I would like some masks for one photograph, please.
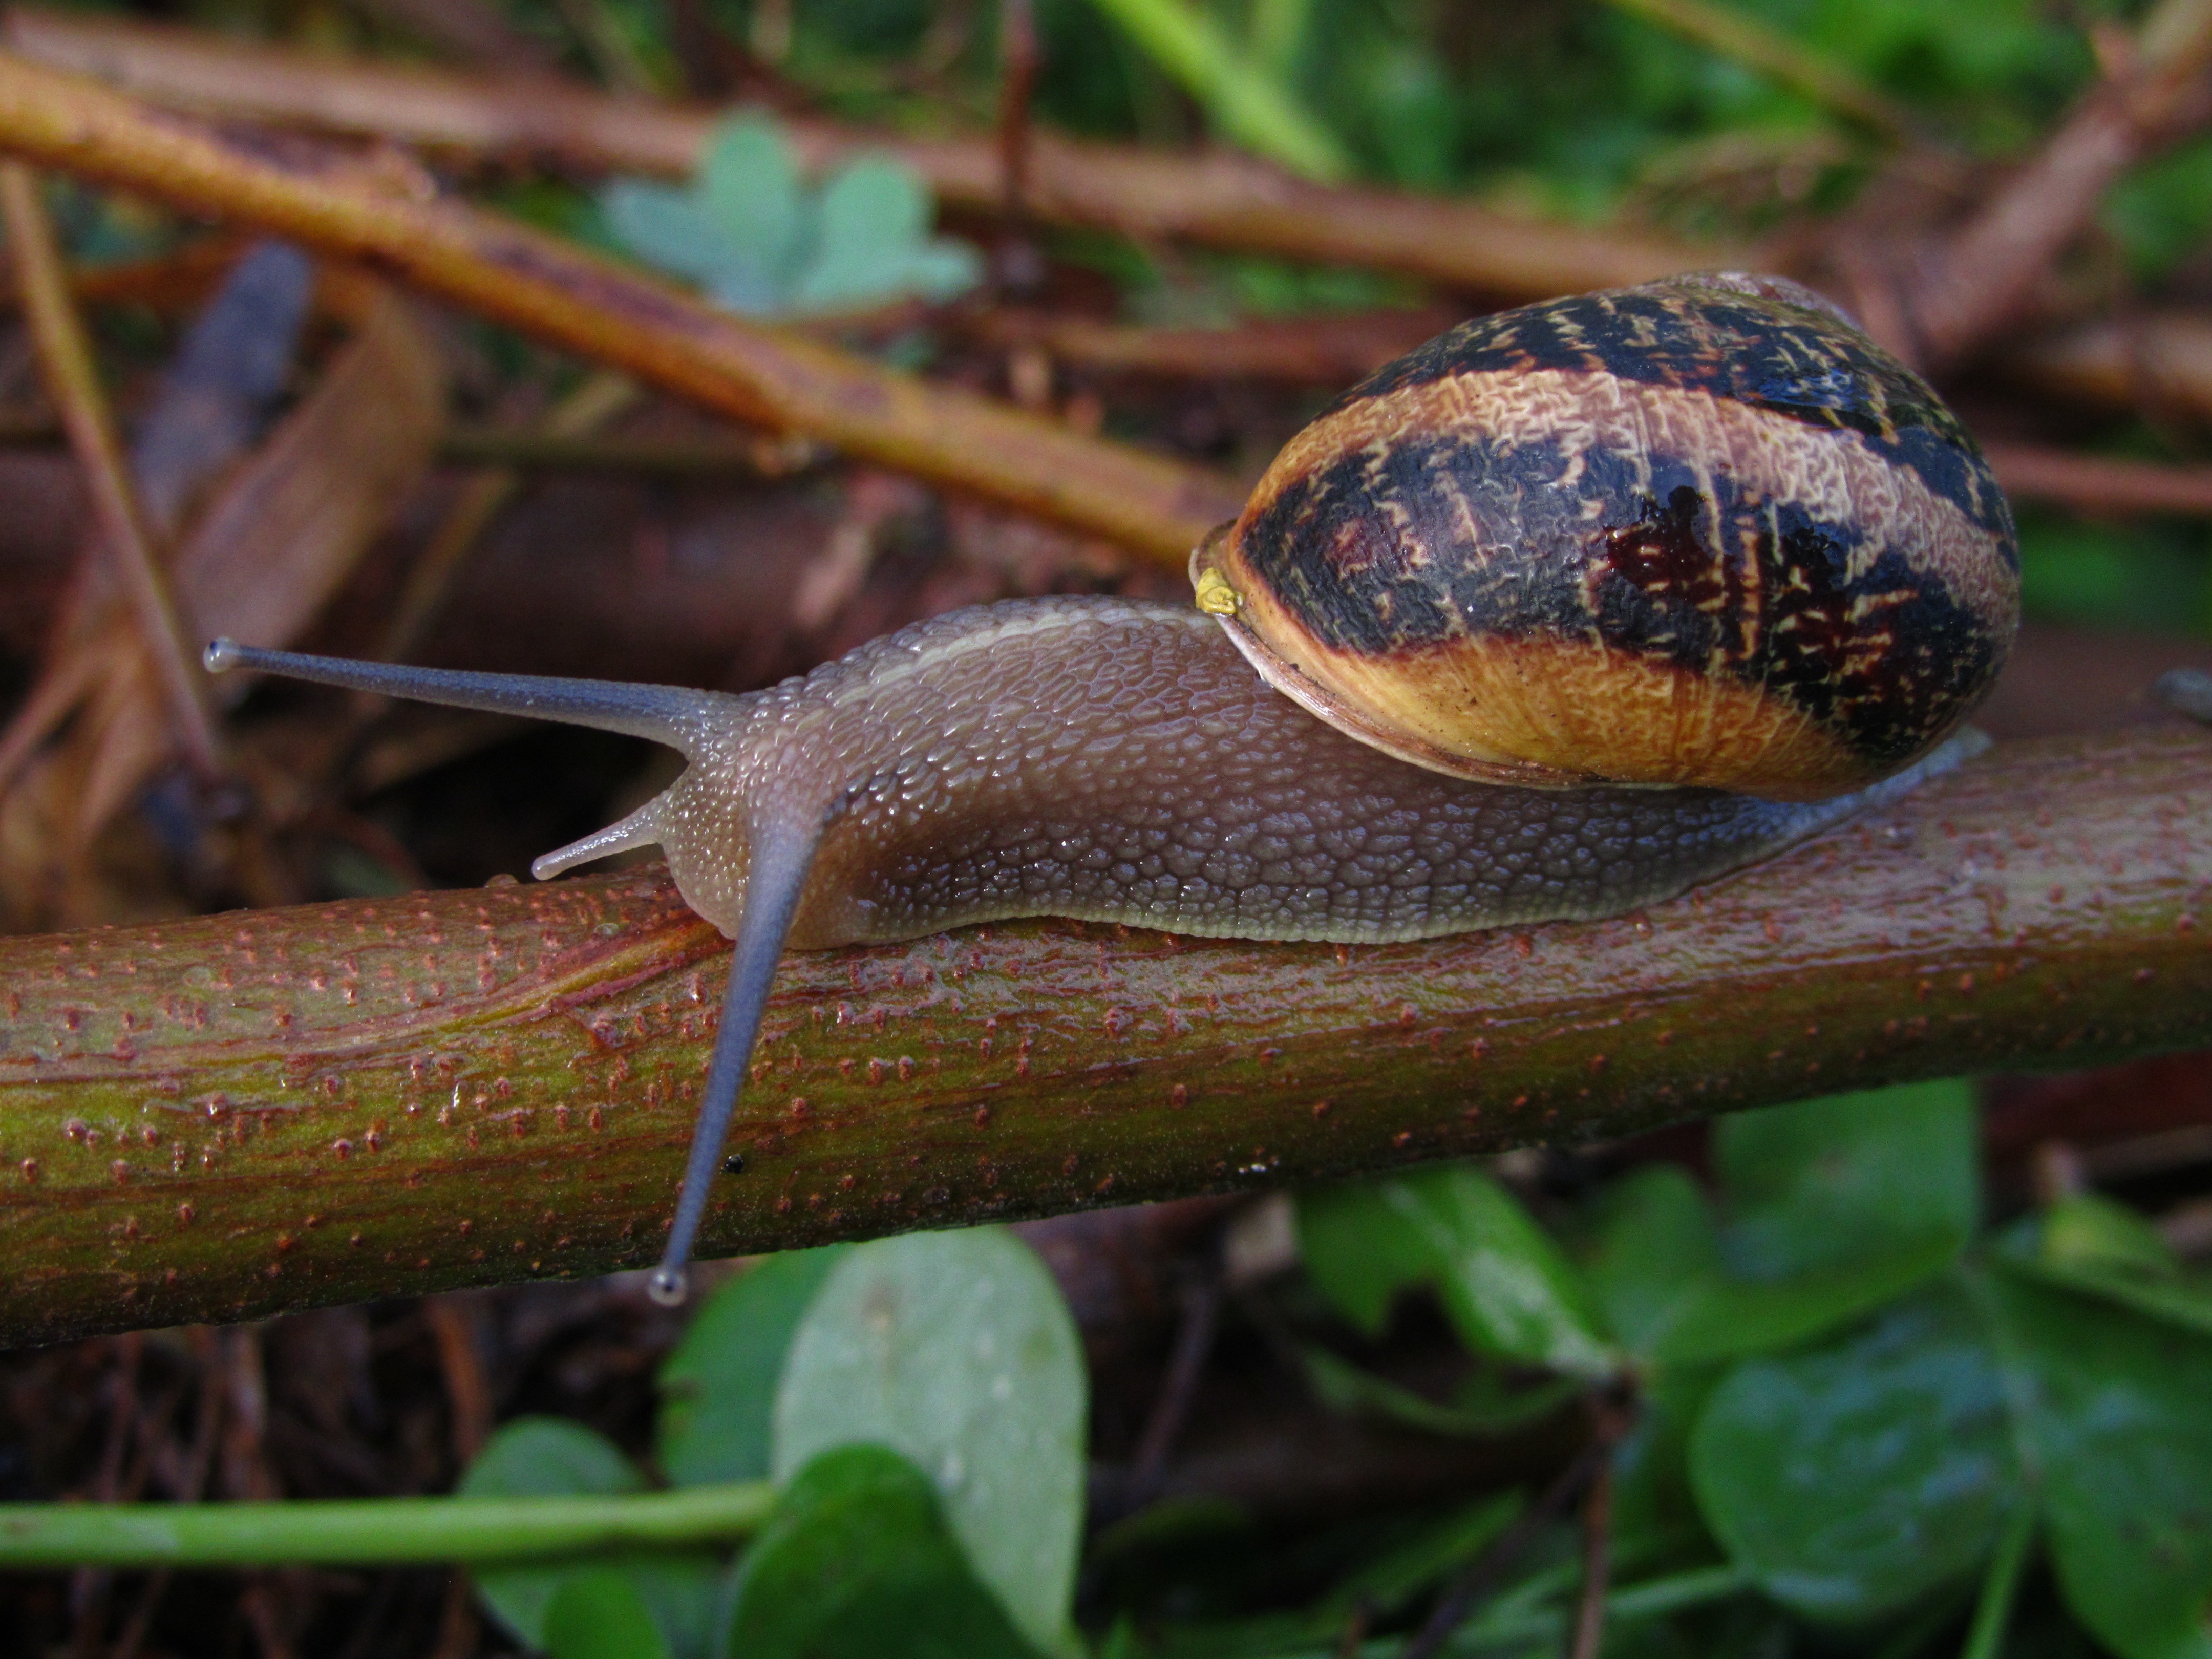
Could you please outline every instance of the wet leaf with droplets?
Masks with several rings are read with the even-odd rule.
[[[1029,1247],[1001,1228],[881,1239],[857,1247],[834,1267],[793,1337],[777,1396],[773,1437],[775,1477],[787,1481],[824,1449],[866,1442],[894,1449],[926,1473],[942,1500],[947,1522],[975,1569],[1031,1644],[1050,1650],[1063,1646],[1083,1519],[1087,1377],[1079,1338],[1054,1279]]]
[[[1425,1170],[1358,1186],[1325,1189],[1300,1195],[1297,1224],[1302,1252],[1317,1285],[1361,1328],[1377,1333],[1399,1291],[1419,1284],[1434,1286],[1462,1339],[1477,1352],[1584,1377],[1605,1376],[1617,1368],[1618,1355],[1582,1274],[1506,1189],[1486,1174],[1462,1166]]]

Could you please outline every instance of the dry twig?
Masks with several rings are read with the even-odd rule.
[[[4,218],[21,293],[47,387],[82,471],[113,575],[126,599],[187,762],[203,779],[213,779],[222,770],[221,743],[209,707],[209,690],[138,504],[96,365],[69,290],[61,258],[32,170],[20,162],[0,162],[0,216]]]
[[[1303,183],[1249,157],[1218,150],[1191,157],[1073,141],[1036,131],[1027,145],[1023,202],[1039,221],[1118,229],[1130,235],[1389,270],[1519,300],[1643,281],[1686,269],[1759,263],[1746,250],[1687,246],[1624,230],[1588,231],[1512,217],[1461,200]],[[18,5],[0,26],[0,40],[31,59],[102,78],[158,103],[232,118],[253,118],[494,156],[547,159],[588,173],[690,173],[704,146],[717,113],[618,100],[575,88],[501,82],[392,66],[347,63],[154,25],[86,18]],[[862,151],[890,152],[915,168],[945,204],[991,216],[1006,205],[1005,173],[993,137],[909,138],[792,115],[787,127],[806,168],[818,172]]]
[[[1100,440],[969,393],[924,383],[829,347],[744,322],[641,273],[459,202],[396,191],[389,173],[288,153],[161,114],[88,82],[0,54],[0,149],[54,161],[82,175],[162,197],[191,210],[258,225],[336,255],[374,261],[449,299],[754,423],[795,428],[868,459],[1123,543],[1179,566],[1198,538],[1240,505],[1240,493],[1212,473]]]
[[[1913,339],[1893,342],[1937,369],[1955,363],[1984,346],[2019,318],[2057,256],[2092,221],[2106,191],[2126,168],[2212,116],[2205,72],[2212,61],[2212,0],[2162,0],[2110,72],[2076,106],[2031,161],[2011,176],[1966,223],[1923,255],[1898,296]]]

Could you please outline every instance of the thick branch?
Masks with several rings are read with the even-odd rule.
[[[1686,269],[1747,263],[1745,254],[1719,247],[1689,248],[1651,236],[1540,224],[1446,198],[1305,184],[1250,157],[1218,150],[1194,157],[1068,140],[1039,130],[1030,134],[1023,207],[1043,222],[1108,228],[1143,238],[1179,238],[1210,246],[1395,270],[1519,300],[1648,280]],[[508,82],[360,63],[224,40],[177,27],[93,19],[20,6],[10,9],[0,36],[13,51],[53,66],[98,76],[155,101],[235,118],[256,118],[486,155],[551,160],[584,171],[688,174],[720,112],[614,98],[538,79]],[[807,167],[820,168],[864,150],[896,154],[925,177],[941,200],[965,210],[997,216],[1006,206],[1002,164],[993,137],[910,138],[801,117],[783,118]]]
[[[464,306],[744,420],[816,436],[852,453],[1101,536],[1178,565],[1204,533],[1241,506],[1241,492],[1210,472],[1093,437],[987,398],[899,374],[823,344],[741,320],[633,269],[437,193],[424,179],[395,179],[388,170],[348,166],[150,109],[98,85],[0,52],[0,151],[170,201],[192,211],[276,231],[331,254],[372,262]]]
[[[708,1247],[744,1251],[1247,1186],[1637,1129],[1663,1121],[1910,1077],[2072,1064],[2212,1042],[2212,735],[2161,728],[2119,738],[2009,745],[1792,855],[1642,915],[1377,948],[1253,945],[1062,923],[1024,924],[787,959],[732,1146],[746,1161],[717,1193]],[[684,1153],[726,949],[653,872],[500,888],[0,942],[0,1344],[643,1263],[656,1255]]]

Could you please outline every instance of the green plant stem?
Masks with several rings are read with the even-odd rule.
[[[2017,1593],[2029,1560],[2036,1528],[2037,1511],[2033,1503],[2021,1504],[1998,1544],[1984,1577],[1961,1659],[1996,1659],[2002,1649]]]
[[[505,1562],[596,1553],[623,1547],[664,1547],[744,1538],[759,1528],[775,1507],[773,1485],[756,1481],[627,1495],[483,1498],[409,1498],[209,1504],[18,1504],[0,1506],[0,1569],[85,1565],[185,1567]]]
[[[1238,49],[1208,15],[1184,0],[1096,0],[1097,3],[1170,76],[1202,104],[1225,132],[1255,151],[1317,183],[1336,183],[1350,176],[1351,166],[1340,144],[1267,69]]]

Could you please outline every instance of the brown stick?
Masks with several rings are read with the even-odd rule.
[[[2154,418],[2179,417],[2197,423],[2212,422],[2212,318],[2194,311],[2162,310],[2099,321],[2038,337],[2007,355],[2001,366],[2008,376],[2046,394],[2113,408],[2139,409]]]
[[[2166,514],[2198,515],[2212,514],[2212,467],[2179,465],[2082,454],[2040,446],[2005,443],[1984,444],[1984,453],[2002,487],[2014,497],[2053,501],[2087,514]]]
[[[2016,319],[2057,255],[2090,223],[2107,188],[2130,166],[2210,111],[2202,83],[2212,53],[2212,0],[2164,0],[2140,29],[2127,64],[2090,90],[2027,166],[2021,169],[1926,260],[1910,283],[1905,304],[1924,363],[1937,368],[1958,362]]]
[[[1580,230],[1509,216],[1460,200],[1303,184],[1252,158],[1221,151],[1185,156],[1064,139],[1039,131],[1030,136],[1023,200],[1036,219],[1298,258],[1391,270],[1518,301],[1647,280],[1682,270],[1759,264],[1756,253],[1718,246],[1686,246],[1632,232]],[[49,65],[99,76],[157,103],[235,118],[253,118],[496,156],[542,158],[587,172],[689,174],[717,117],[716,112],[620,100],[577,89],[331,60],[283,49],[242,45],[174,27],[83,18],[17,5],[0,29],[9,48]],[[1005,204],[1003,169],[991,137],[916,140],[793,115],[787,126],[809,170],[819,170],[861,151],[891,152],[918,170],[945,204],[994,216]]]
[[[1796,853],[1644,915],[1382,947],[1256,945],[1065,923],[1021,924],[785,960],[731,1146],[748,1161],[715,1194],[705,1247],[720,1254],[1232,1188],[1597,1134],[1898,1079],[2090,1062],[2212,1042],[2212,732],[2160,727],[2103,739],[2010,744]],[[648,1262],[666,1225],[709,1043],[727,947],[650,871],[592,879],[225,916],[0,944],[0,1345]]]
[[[1002,347],[1033,346],[1068,366],[1091,370],[1200,379],[1247,378],[1323,386],[1346,386],[1449,328],[1465,315],[1461,307],[1424,307],[1246,322],[1234,328],[1180,328],[1123,325],[1084,316],[1000,307],[958,319],[955,324],[969,338]]]
[[[970,393],[927,384],[810,340],[746,323],[634,270],[459,202],[395,191],[390,174],[289,154],[152,110],[92,83],[0,53],[0,149],[85,176],[163,198],[193,210],[274,230],[337,256],[374,262],[460,304],[753,423],[794,428],[869,459],[1097,534],[1179,566],[1198,538],[1241,505],[1241,492],[1213,474],[1071,429]]]
[[[186,759],[202,778],[214,778],[222,770],[220,740],[209,709],[207,688],[142,514],[88,337],[70,294],[66,274],[32,170],[19,161],[0,161],[0,218],[4,220],[25,311],[46,385],[85,477],[87,491],[118,581],[136,617],[138,630]]]

